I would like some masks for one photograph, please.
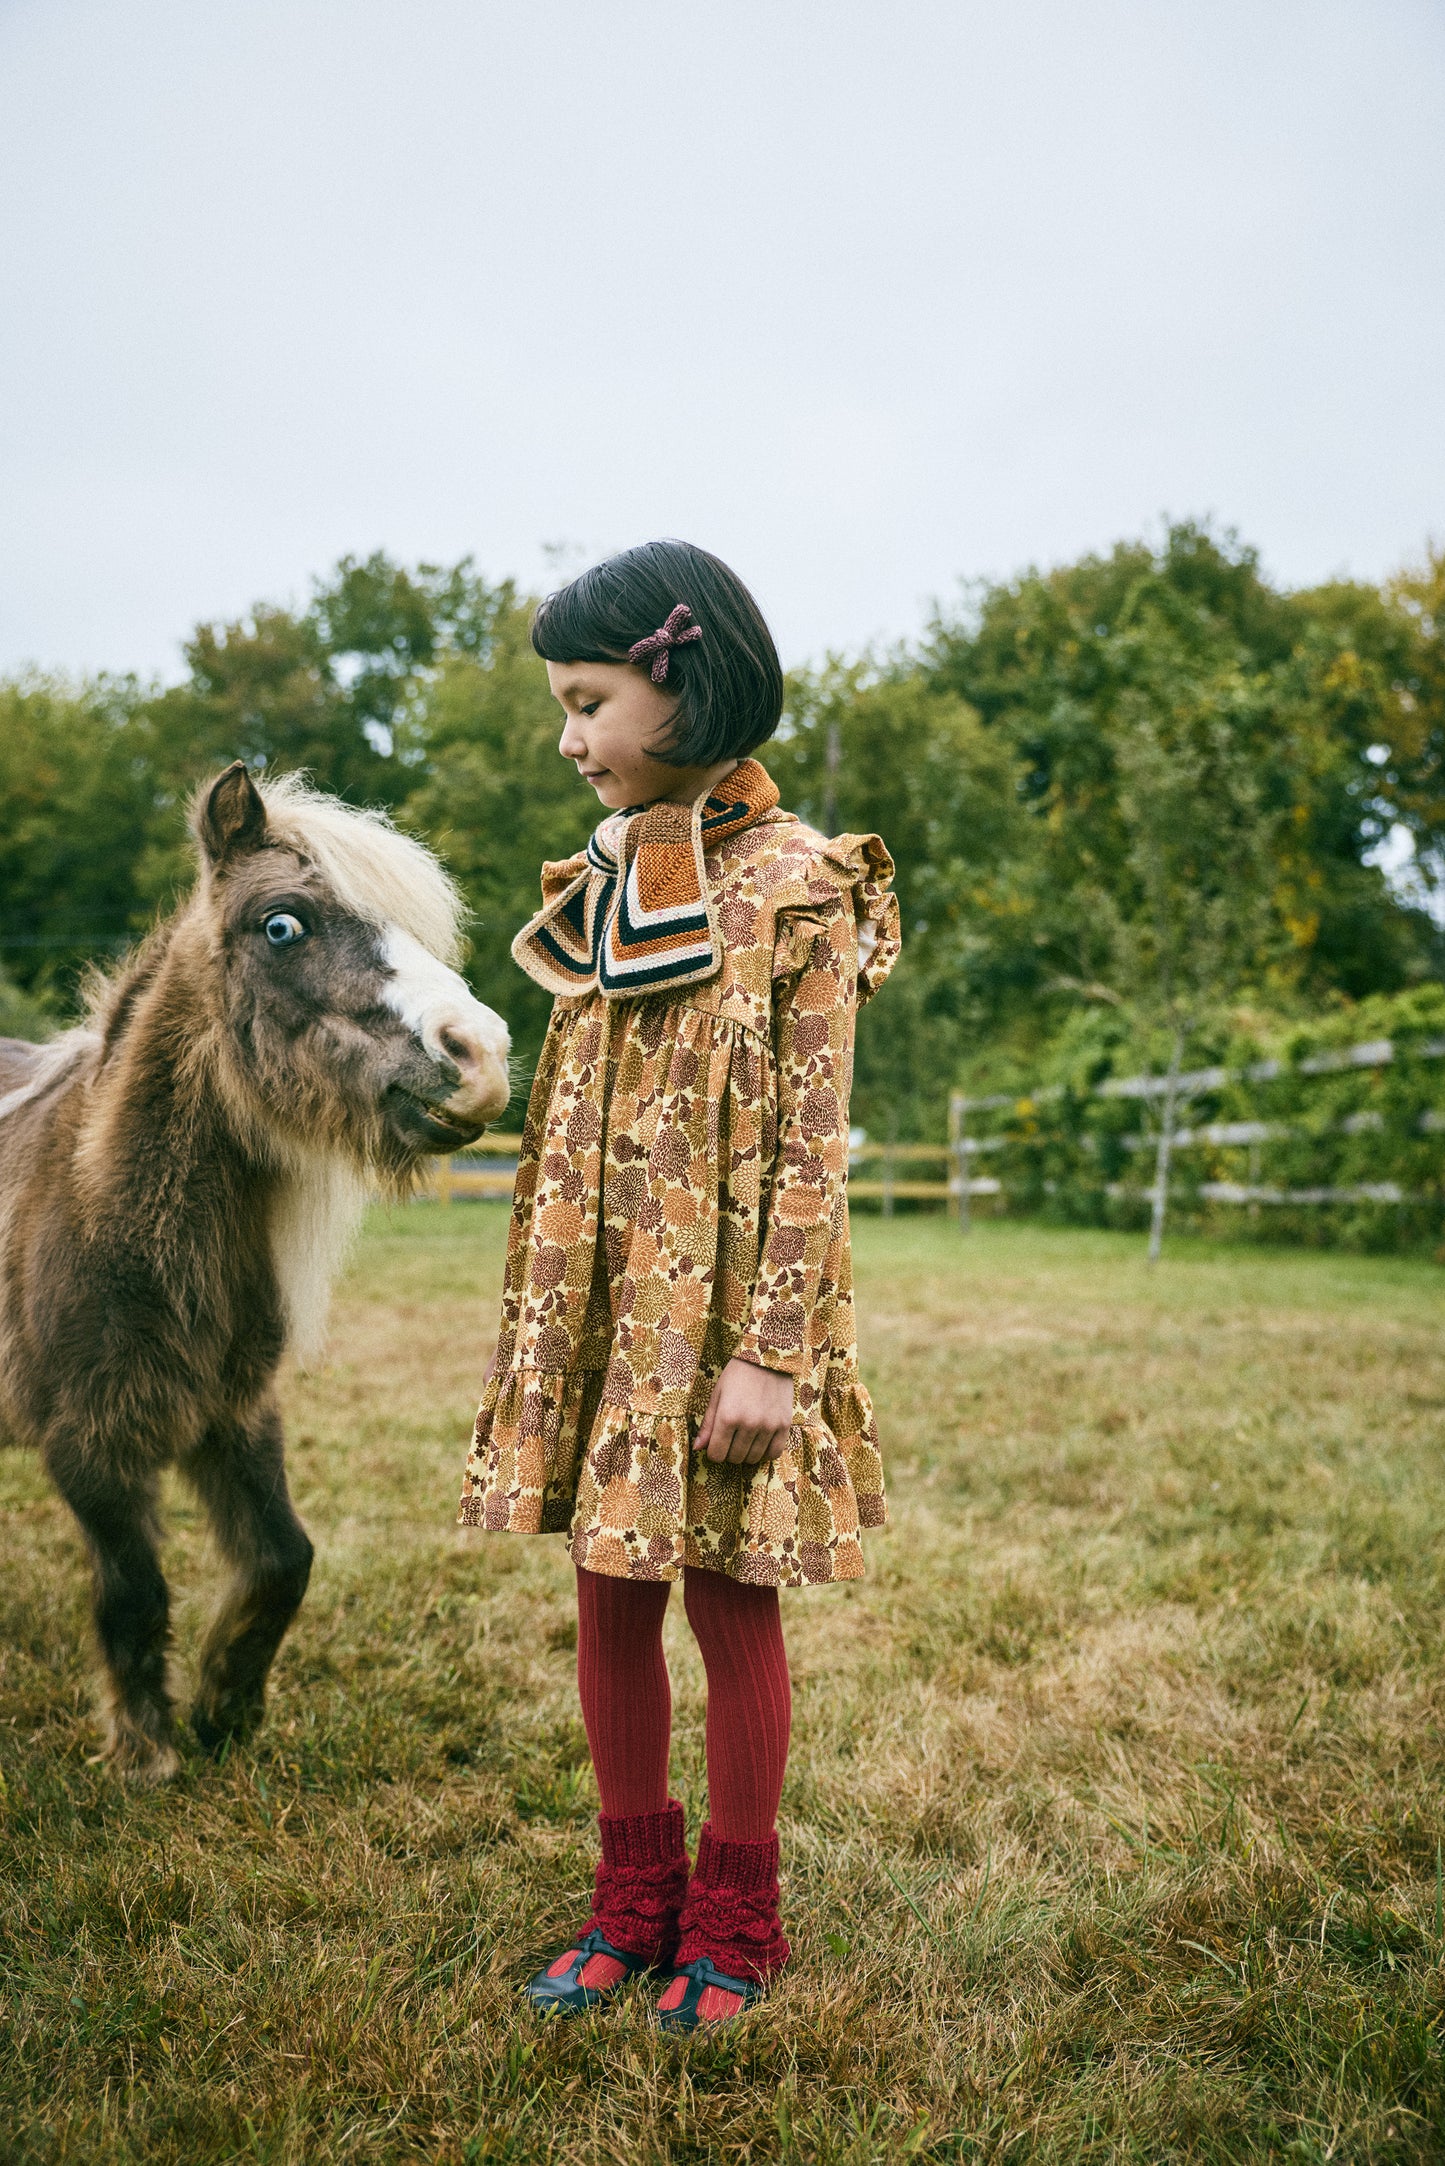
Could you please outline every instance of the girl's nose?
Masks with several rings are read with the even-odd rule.
[[[579,728],[575,717],[568,715],[559,742],[559,751],[562,757],[576,761],[584,756],[586,749],[586,740]]]

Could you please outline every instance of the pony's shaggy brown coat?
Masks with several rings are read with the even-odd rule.
[[[192,1723],[213,1748],[260,1719],[268,1667],[306,1589],[313,1547],[290,1506],[273,1381],[286,1342],[313,1325],[369,1181],[403,1187],[423,1155],[470,1140],[506,1103],[505,1030],[448,971],[459,925],[455,894],[434,859],[380,822],[289,784],[258,791],[238,762],[201,796],[195,820],[202,870],[196,893],[94,996],[88,1023],[44,1048],[0,1041],[0,1438],[39,1446],[93,1553],[95,1618],[107,1675],[108,1756],[123,1773],[160,1780],[177,1766],[167,1680],[168,1594],[157,1556],[156,1494],[161,1467],[176,1465],[202,1500],[234,1578],[205,1643]],[[393,952],[417,953],[429,994],[445,994],[443,1024],[419,1028],[396,993]]]

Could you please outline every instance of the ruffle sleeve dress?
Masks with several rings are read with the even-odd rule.
[[[618,999],[596,990],[556,1000],[532,1091],[517,1175],[497,1360],[477,1417],[459,1517],[464,1524],[500,1531],[565,1533],[575,1562],[593,1572],[650,1580],[675,1580],[685,1564],[719,1570],[747,1583],[796,1586],[862,1576],[861,1528],[882,1526],[887,1515],[875,1420],[857,1368],[847,1201],[848,1118],[855,1012],[890,972],[900,947],[891,860],[877,836],[824,837],[776,806],[705,854],[699,845],[722,956],[714,975],[678,990]],[[795,1414],[788,1450],[756,1468],[712,1464],[692,1447],[718,1373],[735,1354],[793,1376]],[[580,879],[583,856],[543,868],[544,897],[556,898]]]

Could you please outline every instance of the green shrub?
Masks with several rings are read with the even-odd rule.
[[[1445,1236],[1445,985],[1429,983],[1345,1006],[1308,1024],[1222,1031],[1191,1049],[1195,1081],[1181,1109],[1182,1138],[1171,1171],[1171,1223],[1277,1240],[1377,1250],[1434,1246]],[[1089,1018],[1059,1039],[1036,1087],[969,1103],[966,1119],[973,1170],[1002,1182],[1001,1207],[1065,1223],[1133,1227],[1147,1219],[1158,1100],[1117,1088],[1131,1079],[1162,1072],[1158,1049],[1132,1040],[1114,1019]],[[1293,1195],[1302,1191],[1395,1189],[1400,1201],[1355,1197],[1326,1203],[1222,1200],[1208,1192],[1220,1184]],[[1267,1131],[1251,1139],[1217,1133],[1249,1126]],[[1390,1057],[1370,1057],[1388,1040]]]

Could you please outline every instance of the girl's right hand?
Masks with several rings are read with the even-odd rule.
[[[752,1466],[778,1457],[788,1448],[794,1407],[794,1391],[792,1375],[768,1370],[737,1356],[725,1365],[715,1385],[695,1445],[713,1462]]]

